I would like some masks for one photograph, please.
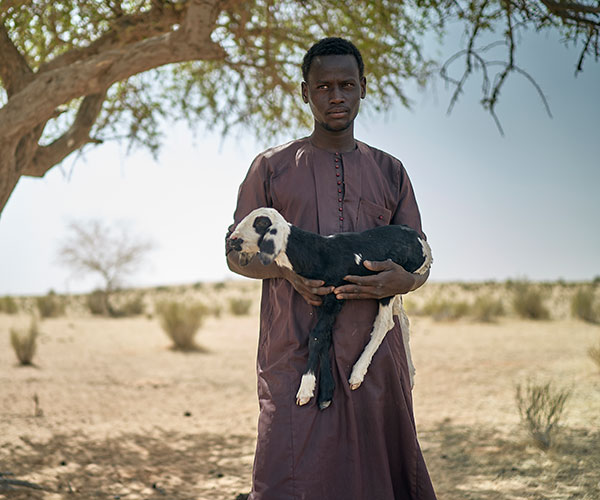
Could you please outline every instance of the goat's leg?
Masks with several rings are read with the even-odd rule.
[[[396,297],[379,300],[379,309],[371,333],[371,338],[353,368],[349,381],[350,386],[352,390],[358,389],[362,383],[372,359],[388,331],[392,329],[394,325],[393,318],[393,307]]]
[[[393,310],[395,315],[397,315],[399,319],[404,347],[408,366],[411,390],[414,386],[414,380],[416,372],[412,359],[409,341],[410,339],[410,326],[409,321],[403,306],[402,301],[400,296],[396,296],[394,302]]]
[[[330,406],[332,399],[335,386],[329,355],[329,347],[331,344],[331,329],[325,335],[325,340],[319,356],[319,368],[320,372],[319,389],[317,401],[318,405],[321,410],[325,409]]]
[[[331,334],[333,325],[336,317],[343,303],[332,295],[328,295],[323,298],[323,305],[319,308],[317,324],[310,333],[308,342],[309,354],[307,366],[301,380],[301,383],[296,396],[296,401],[298,405],[304,405],[313,397],[316,384],[316,374],[317,364],[321,366],[320,377],[320,389],[325,389],[325,397],[328,397],[328,402],[325,407],[330,404],[334,386],[329,359],[329,349],[331,345]]]
[[[310,332],[308,346],[309,353],[307,365],[304,373],[302,377],[300,385],[296,395],[296,403],[301,406],[309,402],[309,400],[313,397],[316,384],[316,371],[319,361],[320,345],[322,341],[319,334],[319,321],[314,329]]]

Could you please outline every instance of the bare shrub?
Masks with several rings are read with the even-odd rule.
[[[241,316],[249,314],[252,304],[252,300],[244,298],[229,298],[229,308],[232,314],[236,316]]]
[[[45,296],[36,297],[36,305],[41,318],[50,318],[62,316],[65,314],[66,306],[64,299],[56,294],[54,291],[51,291]]]
[[[516,402],[523,423],[537,446],[543,449],[547,449],[551,446],[561,418],[564,412],[566,402],[570,396],[570,390],[555,389],[551,383],[539,384],[530,380],[523,388],[519,383],[516,387]]]
[[[122,222],[111,226],[99,220],[92,219],[88,221],[74,221],[69,225],[67,238],[63,241],[59,250],[59,259],[62,264],[68,267],[77,275],[84,275],[91,274],[100,276],[103,282],[104,302],[105,315],[119,316],[118,311],[113,308],[110,301],[110,297],[123,283],[125,277],[134,274],[141,265],[148,252],[154,248],[154,244],[149,240],[134,233],[127,225]],[[94,308],[98,314],[102,307]],[[100,294],[95,299],[100,299]]]
[[[202,304],[198,303],[190,305],[175,301],[167,301],[156,304],[156,310],[162,327],[172,341],[175,349],[186,351],[197,350],[198,347],[194,340],[195,335],[202,324],[204,319],[207,314],[207,308]]]
[[[485,295],[477,297],[471,308],[471,314],[475,320],[485,322],[492,322],[505,313],[503,304],[501,300],[492,298],[491,296]]]
[[[549,311],[544,304],[542,293],[529,283],[527,282],[518,282],[513,284],[513,306],[516,313],[522,318],[540,320],[549,319],[550,315]]]
[[[421,310],[421,314],[430,316],[436,321],[446,321],[455,320],[465,316],[469,313],[470,308],[468,303],[461,301],[455,302],[444,299],[432,299],[423,306]]]
[[[0,312],[8,314],[14,314],[18,313],[19,309],[18,305],[16,301],[13,297],[9,296],[0,297]]]
[[[571,312],[574,317],[590,323],[600,323],[600,314],[597,307],[594,303],[594,294],[592,289],[579,289],[572,298],[571,303]]]
[[[10,328],[10,338],[12,347],[21,365],[32,365],[37,346],[37,339],[39,335],[38,324],[36,319],[32,318],[29,328],[25,329]]]
[[[588,349],[588,355],[596,365],[600,368],[600,343],[596,346],[590,346]]]

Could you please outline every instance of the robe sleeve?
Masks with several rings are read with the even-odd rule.
[[[422,229],[421,218],[418,206],[412,185],[404,166],[400,162],[399,167],[398,200],[398,204],[389,224],[400,224],[408,226],[416,230],[426,240],[426,236]]]
[[[254,160],[249,169],[244,180],[239,188],[236,208],[234,212],[234,222],[229,226],[226,238],[231,234],[239,222],[254,209],[261,207],[272,207],[272,202],[270,188],[271,170],[268,162],[264,155],[261,154]]]

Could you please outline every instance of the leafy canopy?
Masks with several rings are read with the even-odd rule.
[[[0,5],[0,77],[4,86],[0,103],[8,109],[17,96],[46,74],[61,80],[62,90],[71,84],[75,90],[58,95],[48,82],[46,99],[57,99],[53,111],[41,110],[21,136],[30,135],[24,147],[48,147],[37,152],[46,160],[36,160],[36,151],[21,155],[36,167],[16,163],[18,175],[42,175],[55,164],[87,144],[117,139],[156,151],[161,141],[161,127],[166,121],[184,118],[193,126],[200,124],[226,132],[234,128],[253,132],[262,139],[269,139],[282,132],[310,126],[310,117],[299,99],[300,63],[306,49],[323,36],[341,36],[352,40],[360,48],[366,63],[369,94],[368,104],[376,110],[385,109],[398,98],[406,107],[411,103],[405,88],[412,83],[423,85],[440,70],[441,76],[455,88],[450,110],[461,94],[468,79],[476,75],[482,78],[482,104],[498,120],[494,110],[506,79],[513,73],[527,77],[538,90],[537,84],[516,61],[519,36],[524,29],[558,33],[564,42],[578,47],[577,71],[581,71],[588,57],[599,57],[600,1],[526,0],[359,0],[351,2],[328,0],[123,0],[4,0]],[[436,61],[424,55],[424,43],[432,34],[441,40],[448,25],[460,23],[466,36],[464,48],[447,61]],[[106,77],[83,71],[88,63],[103,65]],[[134,69],[134,63],[147,56],[155,50],[156,64],[146,60]],[[79,131],[69,148],[59,140]],[[119,61],[131,69],[117,71]],[[0,127],[0,141],[6,132]]]

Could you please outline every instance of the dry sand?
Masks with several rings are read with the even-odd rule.
[[[237,317],[226,314],[208,319],[196,338],[206,352],[184,353],[173,351],[157,320],[145,317],[121,319],[96,318],[78,314],[42,321],[35,367],[18,367],[7,333],[18,318],[0,314],[0,473],[13,473],[3,478],[28,481],[45,487],[43,491],[26,488],[0,492],[0,499],[111,499],[234,500],[238,494],[248,492],[253,456],[257,410],[255,366],[258,292],[252,288],[255,305],[250,316]],[[589,346],[600,344],[600,327],[573,320],[527,321],[507,317],[492,325],[463,320],[443,324],[419,316],[412,319],[412,347],[417,373],[414,401],[420,441],[440,500],[600,499],[600,372],[586,353]],[[534,446],[520,423],[514,397],[516,383],[523,383],[531,376],[573,390],[555,446],[545,453]]]

